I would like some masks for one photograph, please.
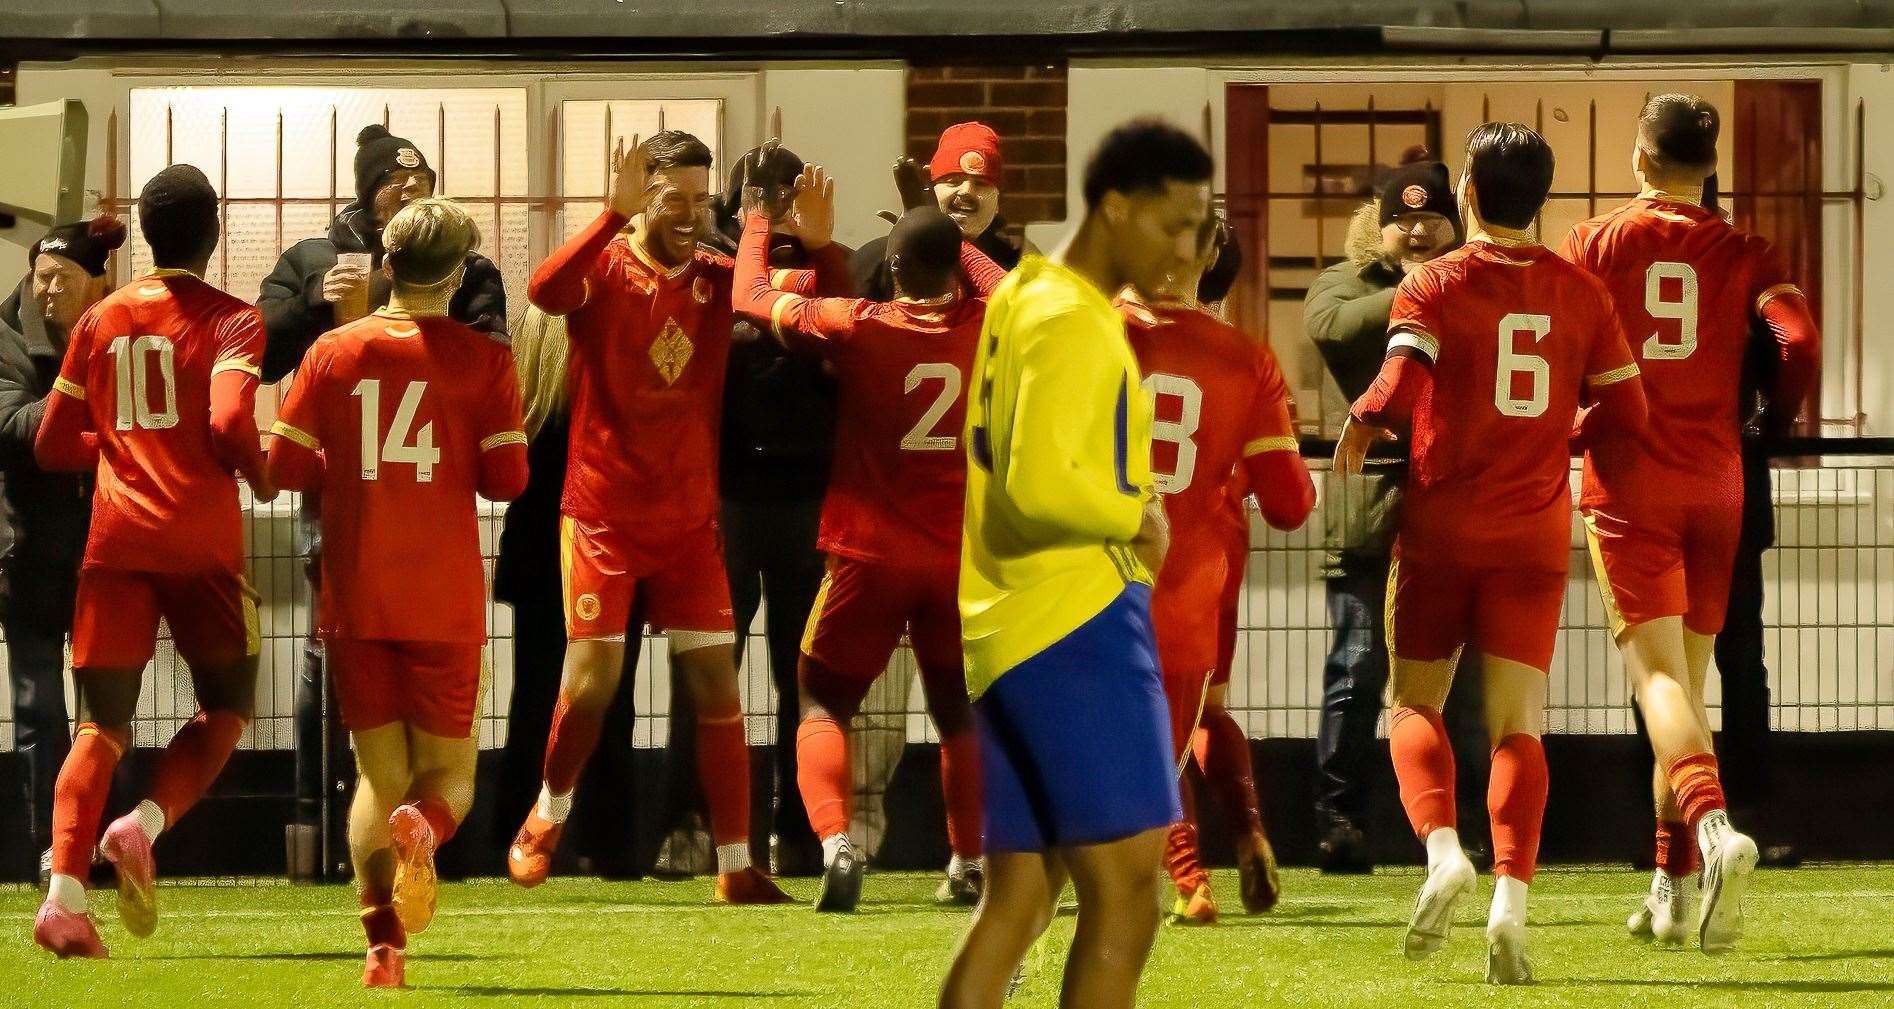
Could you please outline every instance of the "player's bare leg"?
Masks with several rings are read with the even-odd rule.
[[[1070,872],[1080,905],[1073,945],[1067,960],[1060,1005],[1065,1009],[1127,1009],[1134,1004],[1137,984],[1155,938],[1159,919],[1156,912],[1157,882],[1151,867],[1164,843],[1164,827],[1117,841],[1062,850],[1060,857]]]
[[[1741,902],[1757,858],[1755,842],[1734,830],[1729,822],[1701,692],[1713,639],[1689,631],[1677,615],[1647,621],[1627,629],[1619,638],[1626,669],[1644,718],[1656,761],[1654,788],[1662,817],[1668,809],[1676,819],[1664,820],[1667,847],[1689,843],[1692,832],[1703,863],[1702,895],[1696,925],[1705,952],[1722,952],[1732,947],[1742,931]],[[1689,894],[1672,879],[1668,894],[1656,880],[1646,904],[1651,911],[1653,937],[1673,943],[1685,940],[1688,925],[1677,920]],[[1657,921],[1660,911],[1667,920],[1663,936],[1658,936]]]
[[[1454,755],[1441,713],[1452,684],[1456,663],[1454,657],[1436,661],[1420,661],[1391,656],[1390,679],[1393,709],[1390,725],[1390,747],[1402,802],[1413,828],[1427,850],[1427,875],[1416,901],[1404,942],[1404,954],[1413,961],[1428,958],[1445,944],[1459,905],[1476,891],[1477,873],[1460,844],[1457,832]]]
[[[177,822],[201,799],[227,762],[253,713],[257,662],[255,654],[223,661],[193,663],[189,669],[199,710],[171,739],[160,759],[150,796],[106,828],[99,844],[100,853],[116,867],[119,918],[129,933],[140,938],[153,934],[157,920],[154,845],[160,833]]]
[[[561,686],[546,749],[544,784],[538,799],[508,850],[508,876],[517,884],[531,888],[545,881],[565,823],[571,812],[573,792],[583,769],[598,742],[606,712],[619,685],[625,648],[624,640],[580,639],[567,644]]]
[[[441,737],[410,727],[407,735],[412,776],[402,803],[394,809],[388,820],[391,842],[396,862],[392,893],[392,903],[408,934],[419,934],[430,924],[437,904],[438,882],[434,859],[438,847],[451,839],[473,803],[478,740],[471,734],[461,738]]]
[[[1492,655],[1482,655],[1485,710],[1489,739],[1493,746],[1488,805],[1493,843],[1495,883],[1487,926],[1489,957],[1487,981],[1499,984],[1530,984],[1532,979],[1527,952],[1527,888],[1534,873],[1547,794],[1548,777],[1542,742],[1548,676],[1544,670]]]
[[[91,669],[74,670],[77,701],[75,740],[56,781],[50,887],[33,925],[36,944],[60,957],[105,958],[107,954],[90,911],[86,887],[98,823],[107,798],[113,772],[130,742],[130,723],[141,687],[142,669]]]
[[[409,789],[412,779],[407,728],[398,722],[350,734],[359,774],[349,816],[348,841],[362,909],[361,919],[368,945],[363,976],[364,986],[399,988],[405,983],[405,952],[407,933],[394,906],[396,864],[388,819]]]
[[[1236,849],[1241,899],[1246,911],[1253,914],[1271,911],[1280,898],[1281,886],[1276,858],[1263,825],[1248,736],[1227,710],[1227,684],[1212,684],[1207,695],[1198,738],[1198,759],[1207,784],[1237,828]]]
[[[853,692],[830,688],[831,678],[820,661],[806,654],[801,659],[799,700],[801,713],[797,739],[797,787],[823,852],[823,873],[814,909],[824,912],[852,912],[858,904],[866,862],[848,834],[851,781],[847,726],[858,710],[860,698]]]
[[[1003,1004],[1029,949],[1050,924],[1067,874],[1057,855],[1034,852],[1002,852],[988,854],[986,890],[945,980],[938,1004],[943,1009],[997,1009]],[[1146,865],[1146,878],[1153,876]]]
[[[730,904],[777,904],[792,900],[769,877],[752,865],[750,849],[750,756],[736,673],[733,634],[671,631],[672,664],[691,693],[697,719],[696,740],[699,781],[707,799],[718,866],[718,898]]]
[[[923,688],[928,710],[941,737],[941,781],[951,855],[944,879],[936,891],[937,902],[976,906],[984,889],[983,819],[979,742],[974,729],[972,709],[959,669],[950,675],[923,675]]]

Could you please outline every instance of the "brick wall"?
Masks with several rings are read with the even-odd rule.
[[[1065,219],[1067,64],[1066,63],[910,65],[907,87],[907,154],[925,162],[933,153],[942,130],[958,121],[979,120],[993,127],[1001,137],[1004,171],[1001,188],[1001,213],[1015,229],[1031,222]]]

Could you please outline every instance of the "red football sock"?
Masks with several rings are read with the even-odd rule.
[[[1511,876],[1523,883],[1530,883],[1535,869],[1548,790],[1548,771],[1542,742],[1536,737],[1521,733],[1505,736],[1492,751],[1488,798],[1495,875]]]
[[[979,858],[983,849],[983,802],[981,788],[979,743],[974,731],[966,730],[943,736],[940,752],[942,789],[946,808],[947,831],[952,852],[964,859]]]
[[[1243,730],[1224,706],[1206,706],[1203,714],[1198,757],[1206,782],[1227,814],[1236,822],[1239,830],[1261,830],[1260,802],[1254,778],[1250,743]]]
[[[1208,875],[1201,864],[1199,848],[1199,836],[1193,790],[1187,775],[1179,780],[1180,796],[1185,818],[1169,827],[1164,854],[1164,866],[1181,896],[1190,897],[1198,888],[1208,882]]]
[[[586,763],[597,745],[603,726],[603,711],[589,711],[571,706],[567,694],[562,690],[556,705],[547,742],[544,769],[544,779],[547,790],[556,797],[572,793]]]
[[[1682,822],[1670,821],[1660,821],[1657,825],[1655,835],[1655,854],[1657,867],[1672,878],[1680,878],[1695,874],[1700,869],[1700,858],[1697,845],[1690,835],[1690,828]]]
[[[127,742],[122,731],[107,730],[90,721],[79,725],[72,746],[57,778],[53,816],[52,872],[86,881],[113,772],[121,757]]]
[[[166,828],[174,826],[202,797],[225,765],[238,742],[247,720],[230,711],[200,711],[175,734],[162,755],[152,786],[151,799],[164,812]]]
[[[829,716],[805,717],[799,725],[796,738],[797,784],[813,830],[820,840],[846,832],[849,824],[848,806],[850,791],[847,737],[837,720]]]
[[[412,803],[428,823],[434,835],[436,846],[443,845],[453,837],[457,830],[458,823],[446,801],[440,797],[431,795],[418,798]]]
[[[1684,822],[1689,829],[1694,830],[1699,821],[1710,812],[1727,808],[1717,761],[1713,753],[1701,752],[1683,756],[1672,762],[1666,770],[1677,808],[1683,813]]]
[[[1390,748],[1402,802],[1416,835],[1424,840],[1435,828],[1457,828],[1454,754],[1440,713],[1437,709],[1403,707],[1394,711],[1390,724]]]
[[[364,909],[360,915],[368,946],[387,945],[397,949],[405,949],[406,933],[396,913],[385,895],[372,904],[368,894],[365,890],[362,899]]]
[[[718,846],[748,842],[750,833],[750,762],[743,714],[737,711],[720,718],[700,712],[696,727],[696,754],[699,777],[709,809],[713,842]]]

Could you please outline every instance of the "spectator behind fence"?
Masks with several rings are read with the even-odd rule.
[[[1324,872],[1368,872],[1374,864],[1361,821],[1367,809],[1370,761],[1388,673],[1388,654],[1383,616],[1390,557],[1405,476],[1405,442],[1397,442],[1377,453],[1361,476],[1331,476],[1324,512],[1326,596],[1334,638],[1323,671],[1322,716],[1318,728],[1320,863]],[[1376,201],[1358,208],[1347,230],[1344,259],[1325,269],[1310,286],[1305,305],[1305,328],[1344,397],[1351,403],[1366,392],[1381,367],[1387,345],[1387,326],[1397,287],[1409,268],[1457,248],[1463,238],[1454,192],[1444,164],[1409,158],[1387,178]],[[1473,832],[1487,820],[1477,798],[1484,795],[1485,733],[1481,720],[1476,659],[1463,657],[1448,707],[1462,780],[1458,793],[1470,803],[1462,822]]]
[[[356,198],[333,219],[327,236],[302,240],[283,253],[271,274],[263,280],[257,304],[268,335],[262,366],[263,382],[276,382],[293,372],[318,336],[388,304],[391,283],[382,271],[382,228],[407,204],[434,194],[436,175],[416,146],[375,124],[359,132],[354,163]],[[321,796],[326,793],[324,767],[337,767],[346,755],[341,732],[330,730],[328,752],[322,753],[322,647],[312,631],[305,643],[295,689],[297,823],[314,824]],[[477,252],[469,252],[463,278],[448,305],[451,319],[506,340],[505,293],[498,267]],[[298,526],[298,551],[304,555],[314,597],[317,593],[320,504],[315,495],[305,495]]]
[[[566,373],[568,347],[565,320],[529,306],[513,326],[512,346],[522,389],[530,474],[526,491],[506,507],[493,578],[494,598],[513,610],[513,680],[493,818],[494,838],[504,849],[537,796],[566,646],[559,554],[559,504],[566,477],[569,428]],[[574,815],[575,851],[597,875],[609,879],[642,877],[645,868],[634,856],[632,736],[635,707],[633,691],[640,636],[628,632],[624,675],[606,717],[600,749],[580,779]],[[642,615],[633,613],[633,627],[642,627]]]
[[[70,636],[78,570],[89,527],[93,478],[89,473],[52,473],[39,468],[32,448],[73,327],[83,313],[107,294],[106,260],[125,241],[126,226],[114,217],[103,215],[95,219],[55,227],[29,250],[29,274],[0,307],[0,479],[4,479],[4,523],[0,523],[0,628],[4,629],[13,694],[14,748],[22,768],[23,811],[42,886],[49,869],[54,784],[70,744],[65,694],[65,641]],[[28,868],[23,864],[0,874],[4,879]]]

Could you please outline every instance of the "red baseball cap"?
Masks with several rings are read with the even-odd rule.
[[[942,133],[937,149],[929,164],[930,175],[936,179],[953,174],[965,174],[981,178],[995,185],[999,184],[1003,165],[998,134],[991,128],[980,122],[966,122],[951,126]]]

